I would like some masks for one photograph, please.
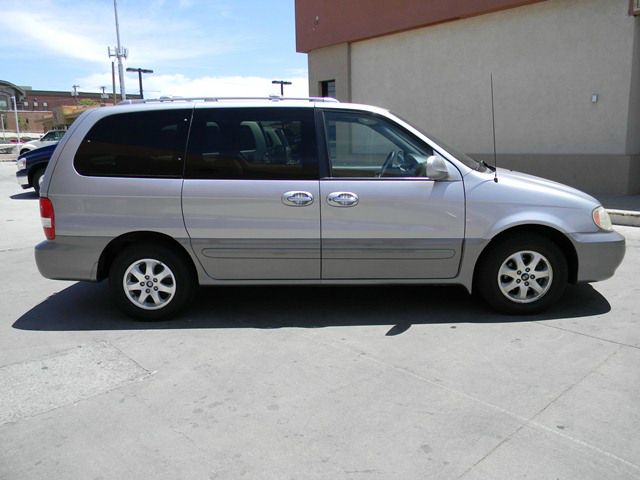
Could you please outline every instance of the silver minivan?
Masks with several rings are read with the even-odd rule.
[[[532,176],[496,168],[466,156],[418,130],[382,108],[317,99],[219,99],[143,101],[83,112],[60,142],[49,163],[41,189],[40,208],[46,239],[34,249],[40,274],[51,279],[98,281],[108,278],[116,303],[129,315],[149,321],[173,316],[191,302],[197,285],[284,284],[459,284],[475,292],[498,311],[514,314],[537,313],[548,307],[562,295],[567,283],[599,281],[612,276],[624,257],[625,238],[613,231],[609,216],[596,199],[573,188]]]

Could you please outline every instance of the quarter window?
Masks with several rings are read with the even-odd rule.
[[[313,108],[213,108],[196,110],[190,136],[187,159],[186,178],[204,179],[318,179],[318,169]]]
[[[434,153],[431,148],[388,120],[376,115],[359,112],[341,112],[325,111],[324,115],[327,144],[331,167],[331,177],[426,177],[426,159]]]
[[[163,177],[174,178],[182,176],[184,151],[186,142],[186,136],[191,110],[168,110],[164,111],[138,112],[111,115],[100,120],[94,125],[84,139],[75,156],[74,165],[79,174],[90,176],[138,177]]]

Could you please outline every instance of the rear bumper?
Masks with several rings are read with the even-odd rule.
[[[603,280],[611,277],[621,263],[624,257],[626,248],[625,243],[625,238],[620,234],[616,232],[596,232],[598,233],[576,234],[572,234],[571,239],[577,253],[578,263],[577,282],[591,282]]]
[[[24,169],[16,172],[16,179],[18,184],[24,189],[31,187],[30,182],[29,184],[28,170]]]
[[[57,237],[52,241],[46,240],[35,246],[35,258],[38,269],[45,278],[60,280],[73,280],[96,281],[99,261],[101,255],[108,242],[108,238],[94,237],[84,237],[80,238],[70,237]]]

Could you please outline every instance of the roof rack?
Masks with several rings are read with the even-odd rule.
[[[274,96],[262,97],[178,97],[174,96],[170,97],[162,97],[155,99],[141,99],[125,100],[118,103],[118,105],[140,104],[151,103],[176,102],[186,102],[199,101],[208,102],[231,101],[244,101],[267,100],[272,102],[285,101],[299,101],[316,102],[339,103],[339,101],[330,97],[283,97],[272,95]]]

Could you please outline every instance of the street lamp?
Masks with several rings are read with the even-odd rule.
[[[150,69],[128,67],[126,70],[128,72],[136,72],[138,73],[139,81],[139,85],[140,95],[141,99],[144,99],[143,93],[142,78],[142,74],[145,73],[154,73],[154,71]]]
[[[280,80],[274,80],[273,79],[272,84],[280,84],[281,94],[281,96],[284,96],[284,85],[291,85],[292,83],[292,82]]]
[[[12,102],[13,102],[15,118],[17,137],[17,141],[19,145],[20,143],[20,135],[19,122],[17,105],[17,101],[15,96],[11,96]]]

